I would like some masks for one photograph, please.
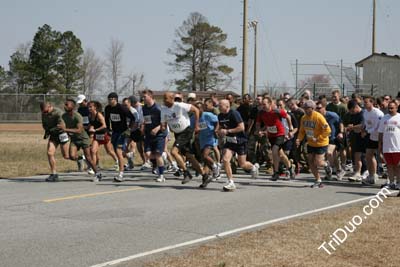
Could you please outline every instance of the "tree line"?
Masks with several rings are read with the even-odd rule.
[[[97,55],[92,48],[83,49],[81,41],[72,31],[61,32],[53,29],[46,24],[38,28],[31,42],[19,45],[10,57],[7,70],[4,66],[0,66],[0,93],[36,94],[72,94],[81,93],[89,95],[113,91],[123,94],[134,94],[138,91],[145,88],[144,74],[132,72],[126,75],[123,70],[123,56],[124,46],[122,42],[115,39],[111,40],[104,59]],[[235,57],[237,53],[236,48],[230,48],[226,46],[227,34],[220,28],[209,23],[206,17],[198,13],[192,13],[175,32],[175,39],[171,47],[167,52],[173,58],[167,64],[171,71],[177,77],[170,82],[174,89],[190,91],[223,90],[231,86],[233,80],[232,73],[234,69],[223,63],[224,57]]]

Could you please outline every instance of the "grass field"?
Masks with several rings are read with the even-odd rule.
[[[47,159],[47,140],[43,140],[43,130],[40,124],[0,124],[0,167],[2,171],[0,174],[0,178],[6,178],[21,177],[49,173],[49,167]],[[59,148],[56,157],[58,172],[75,171],[77,170],[77,163],[63,159]],[[101,149],[101,166],[106,168],[114,166],[114,164],[111,158],[106,154],[104,149]]]

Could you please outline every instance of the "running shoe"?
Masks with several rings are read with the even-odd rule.
[[[341,181],[346,173],[342,168],[341,170],[337,172],[336,176],[337,176],[336,180]]]
[[[179,168],[174,174],[174,176],[179,177],[181,176],[182,172]]]
[[[251,171],[251,178],[253,179],[257,179],[257,178],[259,174],[259,169],[260,167],[258,163],[256,163],[253,165],[253,169]]]
[[[324,167],[326,174],[326,179],[328,180],[332,180],[332,167],[328,166],[326,166]]]
[[[288,172],[289,170],[289,175],[290,179],[293,179],[291,180],[295,179],[296,173],[295,167],[293,163],[292,162],[291,167],[290,165]]]
[[[83,163],[84,159],[80,156],[79,158],[78,156],[77,165],[78,171],[81,172],[83,171]]]
[[[102,174],[101,173],[97,173],[93,179],[92,181],[95,182],[100,182],[102,179]]]
[[[202,188],[206,188],[208,184],[212,181],[212,177],[210,177],[207,173],[203,175],[202,178],[202,184],[198,187]]]
[[[160,176],[156,179],[156,183],[157,182],[161,183],[166,181],[165,177],[163,176],[165,175],[158,175]]]
[[[350,181],[351,182],[360,182],[362,180],[362,176],[358,173],[355,174],[347,179]]]
[[[52,174],[48,176],[45,181],[48,182],[58,182],[59,180],[58,174]]]
[[[184,178],[181,183],[184,184],[185,184],[191,181],[192,180],[192,176],[188,170],[186,170],[183,172]]]
[[[277,181],[280,177],[279,173],[277,172],[275,172],[271,178],[272,181]]]
[[[213,178],[217,180],[221,177],[220,172],[220,167],[218,164],[213,170]]]
[[[396,184],[394,183],[386,183],[382,185],[381,188],[383,188],[391,190],[396,190]]]
[[[320,181],[316,182],[309,187],[314,188],[322,188],[325,186],[321,183],[323,182],[318,182]]]
[[[223,186],[223,191],[230,192],[234,191],[236,188],[235,184],[234,184],[233,180],[229,180],[231,181],[228,181],[226,185]]]
[[[143,170],[141,171],[152,168],[152,166],[151,162],[148,161],[146,162],[141,166],[140,170]]]
[[[124,180],[123,176],[124,175],[120,174],[115,177],[114,178],[114,182],[123,182]]]
[[[394,190],[400,190],[400,183],[397,183]]]
[[[95,173],[93,169],[92,168],[88,168],[87,172],[88,172],[89,175],[94,175]]]

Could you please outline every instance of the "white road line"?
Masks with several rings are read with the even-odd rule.
[[[136,254],[126,257],[95,265],[90,267],[102,267],[115,265],[120,263],[150,255],[162,252],[169,250],[191,245],[223,237],[263,226],[299,217],[316,213],[323,211],[340,207],[355,203],[364,201],[375,197],[377,195],[371,195],[373,196],[366,197],[325,207],[295,214],[271,220],[266,221],[251,225],[223,232],[213,235],[181,243],[149,251]]]

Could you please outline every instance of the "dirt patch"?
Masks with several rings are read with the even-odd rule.
[[[349,234],[348,239],[339,246],[335,244],[336,250],[330,255],[318,248],[324,241],[329,242],[331,234],[339,228],[343,228],[354,216],[363,214],[362,209],[366,203],[327,212],[273,225],[261,230],[245,233],[232,237],[209,243],[198,247],[186,249],[177,255],[172,252],[163,256],[159,256],[151,262],[137,262],[125,263],[118,266],[131,267],[135,266],[156,267],[160,266],[167,267],[198,266],[213,267],[229,267],[272,266],[276,267],[299,266],[309,266],[313,267],[328,266],[334,267],[339,266],[400,266],[398,255],[400,242],[397,236],[398,220],[400,213],[400,198],[390,197],[383,202],[354,232]]]

